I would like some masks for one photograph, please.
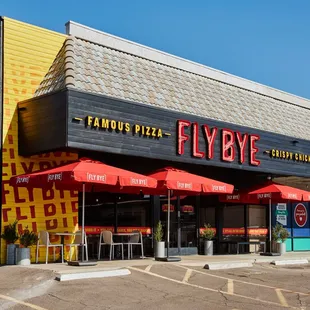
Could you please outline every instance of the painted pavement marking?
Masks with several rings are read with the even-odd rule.
[[[127,268],[141,273],[149,274],[148,275],[167,280],[176,283],[189,286],[216,293],[220,293],[226,295],[233,296],[257,302],[278,306],[282,306],[281,304],[274,302],[263,300],[242,295],[233,293],[234,294],[230,294],[224,291],[220,290],[213,289],[190,283],[186,282],[184,282],[174,279],[163,276],[152,272],[148,272],[134,267],[129,267]],[[296,307],[291,307],[289,308],[296,309],[301,309]]]
[[[227,292],[228,294],[232,294],[233,296],[234,292],[234,285],[233,280],[229,279],[228,278],[227,288]]]
[[[284,296],[281,291],[281,289],[275,289],[277,296],[281,304],[282,305],[286,307],[290,307],[289,306]]]
[[[189,278],[191,277],[192,271],[191,269],[187,269],[183,279],[182,282],[188,282]]]
[[[255,283],[243,281],[242,280],[234,279],[226,277],[216,275],[207,273],[198,270],[192,269],[194,272],[208,276],[222,279],[227,280],[232,280],[232,281],[240,283],[249,285],[258,286],[266,288],[274,289],[274,290],[278,289],[284,292],[293,293],[305,296],[310,296],[310,294],[291,290],[278,287],[270,286],[262,284]],[[183,269],[189,269],[189,268],[176,264],[173,266],[177,266]]]
[[[145,271],[150,272],[152,265],[148,265],[145,269]]]
[[[36,310],[47,310],[47,309],[33,304],[21,301],[12,297],[0,294],[0,298],[3,299],[14,302],[15,303],[23,305]]]

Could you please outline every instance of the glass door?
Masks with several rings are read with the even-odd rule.
[[[196,203],[196,199],[195,195],[190,197],[180,197],[180,205],[179,210],[180,220],[179,218],[180,224],[180,240],[179,245],[180,243],[181,248],[186,248],[197,247],[197,224]]]

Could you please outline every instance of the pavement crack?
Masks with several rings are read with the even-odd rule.
[[[57,300],[69,303],[70,303],[74,302],[71,300],[64,299],[54,294],[50,293],[47,295],[53,298],[56,298]],[[76,302],[82,305],[83,306],[88,307],[89,305],[84,303],[80,301],[74,301]]]
[[[299,306],[302,307],[303,307],[303,302],[302,302],[300,294],[298,292],[297,297],[297,301],[299,302]]]

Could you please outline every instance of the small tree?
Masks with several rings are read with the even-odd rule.
[[[18,239],[19,238],[17,230],[17,226],[18,220],[15,220],[13,223],[8,225],[4,227],[4,231],[2,235],[1,233],[1,238],[5,240],[7,243],[8,244],[14,244]]]
[[[272,229],[272,240],[275,240],[273,241],[278,242],[280,239],[280,232],[283,227],[281,224],[277,223],[276,224]]]
[[[212,228],[210,224],[204,224],[205,229],[204,230],[201,235],[201,237],[207,240],[211,240],[213,239],[215,235],[215,231]]]
[[[157,224],[157,226],[154,233],[154,237],[155,241],[160,242],[162,241],[163,235],[163,230],[162,225],[160,220]]]
[[[279,233],[279,237],[281,240],[283,244],[287,239],[289,237],[289,233],[287,229],[282,226],[282,228]]]
[[[20,244],[25,248],[29,248],[27,247],[35,245],[38,239],[37,235],[33,232],[32,231],[30,232],[28,228],[28,226],[26,226],[26,227],[20,235]]]

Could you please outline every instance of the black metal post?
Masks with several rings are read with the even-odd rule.
[[[249,237],[248,234],[249,215],[249,209],[248,205],[244,205],[244,225],[245,233],[244,238],[245,236],[245,241],[249,242],[248,237]],[[246,247],[246,251],[249,252],[249,245],[244,246]]]
[[[117,233],[118,225],[118,205],[117,201],[118,197],[117,196],[115,201],[114,208],[114,232]]]
[[[181,216],[180,203],[180,198],[178,195],[177,200],[177,240],[178,250],[178,254],[181,255],[181,221],[180,214]]]
[[[294,210],[293,203],[291,202],[289,202],[289,206],[291,211],[291,247],[293,252],[294,250],[294,228],[293,230],[294,224]]]

